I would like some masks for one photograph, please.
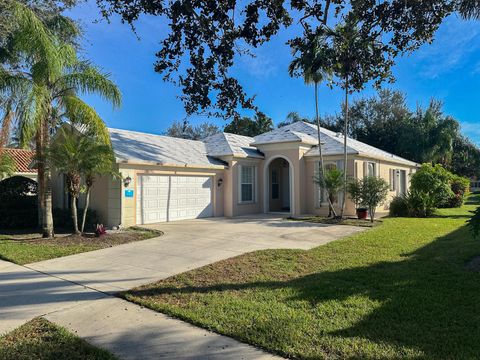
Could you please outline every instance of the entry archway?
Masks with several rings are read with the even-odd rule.
[[[264,213],[275,212],[288,213],[292,214],[295,213],[294,190],[294,170],[292,162],[287,157],[279,155],[272,158],[265,164],[264,171]]]

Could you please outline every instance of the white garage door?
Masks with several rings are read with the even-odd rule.
[[[143,175],[138,177],[137,186],[137,223],[141,224],[208,217],[213,216],[212,192],[212,177],[206,176]]]

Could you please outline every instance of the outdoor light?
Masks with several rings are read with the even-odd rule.
[[[223,183],[223,179],[221,178],[220,178],[217,183],[217,185],[219,188],[222,184]]]
[[[128,176],[123,180],[124,184],[124,187],[128,187],[130,185],[131,181],[132,180],[130,176]]]

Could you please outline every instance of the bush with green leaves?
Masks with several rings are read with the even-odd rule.
[[[450,182],[451,189],[454,195],[450,198],[448,202],[446,207],[452,208],[455,207],[461,207],[463,204],[466,196],[469,192],[470,185],[470,181],[468,178],[452,174]]]
[[[34,180],[20,176],[13,176],[0,182],[0,229],[14,228],[35,229],[38,225],[37,189],[37,184]]]
[[[369,212],[371,221],[373,222],[375,217],[376,208],[384,203],[388,193],[389,185],[384,179],[373,176],[369,176],[360,180],[356,179],[352,179],[347,186],[347,189],[353,202],[355,203],[356,207],[363,206],[367,208]]]
[[[394,197],[390,203],[389,211],[389,215],[393,217],[408,217],[410,214],[409,198],[407,194],[403,194],[405,195],[399,195]]]
[[[417,172],[413,174],[411,178],[410,197],[412,197],[411,204],[418,214],[417,216],[427,216],[435,211],[435,209],[447,203],[454,195],[450,183],[453,175],[439,164],[433,165],[428,163],[424,163]]]
[[[480,232],[480,207],[477,207],[477,209],[470,212],[473,214],[471,218],[467,221],[467,225],[470,229],[471,230],[474,237],[475,238],[477,238]]]

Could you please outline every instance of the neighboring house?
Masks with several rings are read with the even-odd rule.
[[[112,143],[123,180],[113,181],[105,176],[97,180],[92,190],[91,205],[98,213],[104,224],[110,227],[121,225],[125,226],[204,217],[236,216],[275,212],[295,215],[308,214],[328,214],[328,209],[325,195],[313,180],[319,166],[317,126],[303,122],[297,122],[253,138],[225,133],[220,133],[199,141],[188,140],[124,130],[109,129]],[[348,139],[348,176],[361,178],[367,174],[384,178],[390,185],[389,198],[406,192],[409,186],[409,177],[417,169],[417,164],[355,140]],[[343,136],[322,128],[322,146],[326,167],[343,169]],[[54,206],[65,207],[68,202],[62,189],[63,179],[55,176]],[[346,215],[355,215],[354,204],[347,198],[346,205]],[[388,202],[378,210],[388,210]],[[341,195],[336,206],[341,204]]]
[[[1,148],[0,153],[5,153],[9,155],[14,161],[15,165],[15,172],[10,176],[21,176],[37,181],[37,170],[31,167],[36,152],[30,150],[10,148]]]

